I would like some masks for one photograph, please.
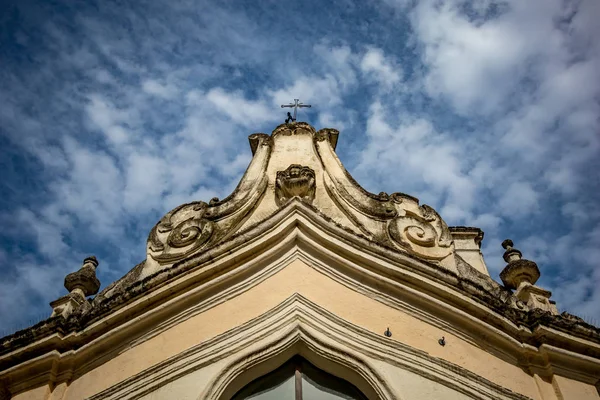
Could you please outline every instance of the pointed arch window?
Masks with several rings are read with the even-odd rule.
[[[295,357],[276,370],[251,382],[234,396],[231,400],[361,400],[368,399],[352,384],[317,368],[301,357]]]

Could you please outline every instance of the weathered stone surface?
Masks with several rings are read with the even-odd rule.
[[[501,271],[500,276],[504,284],[511,289],[516,289],[522,282],[526,282],[533,284],[540,278],[540,271],[535,262],[524,259],[517,260],[510,263]]]
[[[84,296],[90,296],[96,294],[100,286],[100,282],[96,276],[95,269],[89,266],[87,267],[83,267],[77,271],[69,274],[65,277],[64,284],[65,288],[71,292],[75,291],[80,288]]]
[[[532,261],[521,258],[522,254],[519,250],[513,248],[513,242],[509,239],[504,240],[501,245],[506,249],[503,256],[504,260],[509,264],[501,271],[500,276],[505,286],[511,289],[517,289],[524,282],[534,285],[540,277],[540,272],[536,263]]]
[[[66,319],[72,314],[76,312],[82,312],[87,310],[91,307],[86,297],[96,294],[100,286],[100,282],[96,276],[96,269],[99,263],[95,256],[90,256],[83,260],[83,266],[77,271],[69,274],[65,277],[64,284],[65,287],[70,293],[50,303],[51,307],[53,308],[52,317],[57,316],[61,316]]]
[[[451,234],[454,245],[455,255],[459,256],[483,275],[490,276],[481,251],[481,244],[484,237],[484,232],[480,229],[475,227],[457,226],[450,226],[449,230]]]
[[[530,260],[522,259],[522,253],[518,250],[512,247],[514,243],[509,239],[502,241],[502,245],[506,250],[502,258],[509,264],[500,272],[500,277],[507,288],[515,290],[515,296],[532,310],[539,309],[554,314],[559,314],[555,302],[550,300],[551,292],[534,285],[540,277],[540,272],[536,263]]]
[[[290,199],[293,197],[298,197],[304,201],[311,203],[315,196],[315,172],[311,168],[296,164],[291,164],[286,170],[277,172],[275,187],[275,198],[278,205],[283,205]]]

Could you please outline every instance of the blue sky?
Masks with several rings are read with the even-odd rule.
[[[251,157],[246,136],[255,132],[269,132],[286,117],[279,105],[298,98],[314,107],[300,111],[299,117],[318,128],[333,127],[341,131],[337,153],[349,171],[368,191],[406,192],[437,209],[449,225],[480,226],[486,233],[482,249],[494,280],[503,266],[501,241],[510,236],[526,258],[536,261],[542,272],[540,285],[551,290],[560,308],[600,322],[600,64],[600,2],[539,0],[491,1],[297,1],[88,1],[84,2],[19,0],[5,3],[0,18],[0,219],[0,333],[8,334],[50,315],[49,302],[64,294],[63,276],[79,268],[82,258],[93,253],[100,259],[99,277],[104,287],[144,259],[147,233],[163,214],[181,203],[226,196],[238,182]]]

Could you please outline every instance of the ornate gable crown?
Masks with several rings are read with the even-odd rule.
[[[210,248],[265,220],[292,201],[302,202],[337,224],[376,243],[455,270],[453,258],[454,244],[448,227],[434,209],[426,205],[420,205],[416,198],[400,193],[374,195],[364,190],[348,173],[335,153],[339,132],[334,129],[322,129],[317,131],[308,123],[298,122],[278,126],[270,135],[260,133],[249,135],[253,158],[246,172],[234,192],[223,200],[215,198],[208,202],[194,202],[177,207],[166,215],[152,230],[148,240],[146,265],[140,275],[147,276]]]

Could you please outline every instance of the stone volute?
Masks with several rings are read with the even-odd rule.
[[[555,302],[550,300],[551,292],[534,285],[540,277],[539,268],[535,262],[522,258],[522,253],[517,249],[513,248],[513,243],[511,239],[507,239],[502,242],[502,246],[505,250],[503,257],[507,264],[500,274],[500,278],[506,287],[514,290],[515,295],[532,309],[541,309],[552,313],[553,314],[558,314]]]
[[[53,310],[52,316],[62,315],[65,319],[77,309],[89,304],[86,297],[96,294],[100,287],[100,282],[96,276],[96,269],[99,263],[95,256],[91,256],[84,259],[82,267],[77,271],[69,274],[65,277],[64,286],[70,293],[50,303]]]

